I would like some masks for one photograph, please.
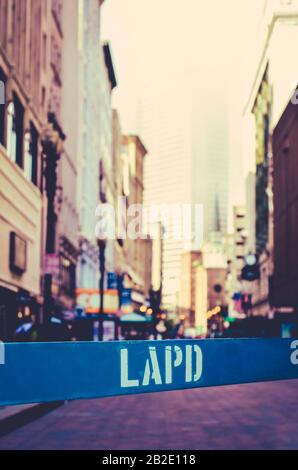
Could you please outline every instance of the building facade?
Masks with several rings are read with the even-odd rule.
[[[76,270],[79,247],[78,228],[79,219],[77,193],[77,163],[79,156],[79,139],[80,131],[78,118],[79,114],[79,107],[78,94],[80,71],[80,63],[78,55],[78,49],[79,37],[77,25],[79,20],[79,2],[63,2],[63,18],[62,22],[63,28],[62,93],[61,113],[65,138],[63,154],[58,166],[57,175],[58,194],[61,202],[57,224],[57,229],[59,244],[60,284],[60,300],[63,309],[73,311],[75,304]]]
[[[124,172],[124,164],[121,150],[122,144],[122,135],[120,119],[117,111],[114,108],[112,118],[112,167],[113,179],[112,177],[114,200],[114,206],[116,209],[126,195],[125,192],[125,185],[124,181],[125,177]],[[116,275],[121,275],[125,270],[125,263],[124,246],[125,240],[120,236],[116,236],[114,243],[114,263]]]
[[[179,311],[180,319],[183,320],[186,327],[195,327],[196,299],[196,279],[196,269],[199,264],[202,257],[200,252],[193,251],[189,252],[186,252],[181,255],[180,281],[179,302]]]
[[[78,156],[78,176],[77,193],[79,204],[79,220],[80,250],[77,271],[77,288],[98,288],[99,282],[99,258],[97,242],[95,235],[95,211],[100,199],[99,195],[100,175],[100,113],[99,109],[101,100],[100,94],[102,77],[101,62],[102,51],[101,46],[100,12],[101,4],[98,0],[81,0],[79,4],[78,41],[78,55],[80,66],[78,89],[79,113],[79,127],[81,131],[78,136],[79,151]]]
[[[100,55],[100,92],[99,97],[100,101],[99,112],[100,127],[99,134],[99,154],[100,158],[99,165],[99,200],[104,203],[114,205],[113,162],[113,145],[112,141],[113,137],[112,130],[113,123],[111,98],[113,90],[117,84],[110,45],[107,42],[102,44]],[[105,256],[106,272],[114,272],[115,268],[114,261],[114,239],[106,239]]]
[[[260,56],[250,93],[245,109],[245,116],[253,116],[255,140],[253,153],[245,155],[251,183],[254,176],[255,182],[247,193],[247,207],[251,207],[248,213],[248,228],[253,226],[254,235],[249,230],[248,237],[250,251],[254,245],[256,253],[259,257],[260,273],[260,279],[251,283],[252,301],[252,314],[258,316],[265,316],[270,318],[274,317],[274,307],[270,298],[270,279],[274,272],[274,266],[273,247],[275,242],[273,228],[274,201],[272,143],[273,132],[296,86],[293,81],[297,75],[297,65],[283,52],[297,40],[298,34],[298,1],[284,2],[277,0],[264,3],[262,23],[263,27]],[[255,200],[255,210],[252,210],[250,203]]]
[[[77,192],[79,204],[79,217],[80,251],[77,272],[77,289],[98,289],[100,275],[98,243],[95,235],[96,219],[95,212],[98,205],[105,202],[113,202],[113,193],[111,187],[112,155],[112,118],[111,95],[112,89],[116,86],[116,82],[110,50],[108,44],[101,45],[101,6],[104,1],[92,0],[81,0],[79,4],[78,39],[78,54],[80,66],[78,84],[79,108],[79,126],[78,179]],[[105,254],[107,271],[113,271],[113,241],[107,240]]]
[[[281,336],[296,336],[298,329],[298,305],[297,282],[297,268],[298,254],[296,240],[298,218],[297,196],[298,168],[297,164],[298,152],[297,140],[298,118],[297,104],[290,101],[275,129],[273,135],[274,189],[274,273],[271,279],[271,302],[275,308],[275,316],[281,324]]]
[[[0,1],[0,75],[5,87],[5,104],[0,106],[1,168],[2,183],[1,200],[0,204],[1,240],[4,255],[1,259],[0,275],[1,283],[1,318],[2,338],[12,340],[17,327],[25,322],[38,323],[43,321],[52,306],[52,273],[44,277],[46,260],[43,253],[55,254],[57,211],[57,166],[62,152],[64,137],[61,124],[62,68],[62,3],[58,0],[47,0],[43,2],[16,1],[10,2]]]
[[[207,303],[208,311],[210,311],[217,307],[225,308],[227,304],[226,280],[227,276],[227,259],[224,244],[220,233],[216,234],[213,233],[210,241],[205,243],[202,248],[202,263],[203,267],[206,271],[207,287]]]
[[[152,282],[152,240],[143,231],[143,216],[142,212],[143,204],[144,178],[144,163],[147,151],[139,137],[135,135],[123,135],[121,149],[123,165],[123,191],[126,198],[127,209],[127,217],[126,222],[127,234],[123,245],[125,264],[125,270],[129,279],[127,284],[132,290],[132,303],[137,310],[148,302],[150,289]],[[130,233],[130,226],[133,231]]]
[[[246,206],[233,206],[233,233],[228,235],[226,241],[226,247],[228,271],[227,275],[226,286],[228,293],[229,316],[233,317],[238,315],[239,311],[238,305],[240,305],[240,303],[235,302],[235,299],[241,299],[241,295],[245,293],[245,292],[250,293],[250,283],[245,283],[242,279],[242,270],[245,264],[245,257],[248,252],[247,245],[247,233],[248,235],[247,225]]]
[[[78,219],[76,204],[76,154],[75,149],[72,145],[76,128],[73,128],[68,119],[71,111],[73,97],[68,95],[72,93],[73,79],[71,71],[77,72],[76,63],[70,61],[73,46],[72,41],[76,42],[76,38],[73,34],[77,16],[76,5],[73,11],[73,23],[69,19],[69,5],[65,5],[61,0],[51,0],[50,5],[49,23],[47,27],[50,42],[49,59],[49,72],[48,79],[49,85],[48,126],[45,132],[43,149],[46,156],[44,173],[47,200],[44,266],[43,270],[44,314],[44,322],[47,323],[54,316],[61,318],[74,308],[75,302],[76,268],[78,249],[77,227]]]

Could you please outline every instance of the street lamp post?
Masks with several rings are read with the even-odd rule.
[[[46,255],[51,255],[55,254],[55,247],[57,216],[55,206],[55,199],[57,191],[57,167],[62,151],[62,141],[64,138],[62,131],[59,133],[50,126],[45,129],[42,138],[42,143],[44,163],[43,174],[45,178],[45,188],[47,199],[47,212],[46,235],[46,244],[45,249]],[[48,323],[51,311],[53,307],[52,288],[52,273],[48,272],[44,276],[44,294],[43,317],[44,323]]]
[[[99,285],[99,313],[100,315],[104,313],[104,288],[105,268],[105,252],[106,244],[105,240],[100,240],[98,241],[99,251],[99,270],[100,274]]]

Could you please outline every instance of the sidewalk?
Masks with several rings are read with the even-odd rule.
[[[193,450],[238,449],[298,449],[297,423],[298,419],[298,380],[266,382],[154,393],[109,397],[100,399],[71,401],[39,419],[0,438],[0,449],[7,450],[122,450],[133,449],[147,450],[151,449],[178,450],[189,449]]]
[[[57,401],[59,402],[42,403],[38,403],[19,405],[8,406],[0,407],[0,436],[2,436],[17,429],[18,428],[27,424],[37,419],[64,404],[64,401]]]

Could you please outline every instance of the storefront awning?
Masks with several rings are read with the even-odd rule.
[[[122,324],[123,323],[128,323],[132,322],[139,323],[148,323],[152,321],[152,319],[141,315],[133,312],[134,313],[123,315],[120,320]]]

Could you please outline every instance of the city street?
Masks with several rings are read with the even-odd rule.
[[[0,0],[0,450],[88,450],[96,460],[100,451],[162,451],[198,451],[200,455],[231,453],[202,450],[298,450],[298,243],[298,67],[290,52],[298,41],[298,0],[187,0]],[[21,459],[32,452],[4,452],[5,456],[16,455]],[[60,464],[67,452],[51,453]]]
[[[71,402],[35,421],[1,438],[0,449],[152,449],[298,449],[297,421],[298,417],[298,380],[250,384],[139,395]]]

